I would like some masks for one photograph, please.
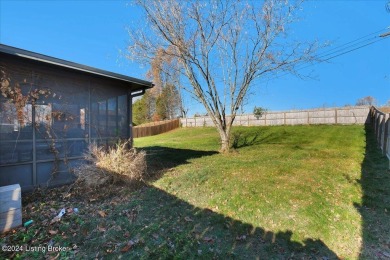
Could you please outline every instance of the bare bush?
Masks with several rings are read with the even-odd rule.
[[[77,183],[81,183],[89,187],[98,187],[105,184],[109,184],[121,182],[130,183],[142,182],[146,173],[146,161],[145,157],[146,155],[144,151],[138,151],[134,148],[130,149],[128,147],[129,141],[124,142],[120,142],[113,147],[111,147],[107,150],[102,147],[98,147],[95,143],[89,145],[88,151],[85,155],[85,159],[88,163],[82,165],[74,171],[77,177]]]

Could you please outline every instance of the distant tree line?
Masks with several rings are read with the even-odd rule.
[[[376,99],[374,97],[370,96],[365,96],[367,97],[360,98],[357,100],[356,105],[359,106],[363,106],[367,105],[369,106],[376,105],[377,103]]]
[[[365,96],[367,97],[359,98],[356,102],[356,106],[374,106],[378,105],[378,102],[374,97],[370,96]],[[390,108],[390,98],[384,105],[385,106],[389,106]]]

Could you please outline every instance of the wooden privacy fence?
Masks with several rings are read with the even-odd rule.
[[[377,107],[372,106],[370,109],[371,121],[371,123],[373,126],[378,143],[383,153],[384,154],[390,159],[390,113],[385,113],[376,108]]]
[[[175,120],[170,120],[154,122],[145,124],[138,126],[133,127],[133,138],[135,138],[149,136],[155,135],[167,132],[174,129],[179,127],[180,125],[180,119],[173,119]]]
[[[288,125],[298,125],[321,124],[361,124],[370,123],[369,116],[370,107],[366,106],[359,106],[355,107],[335,108],[325,108],[306,110],[296,110],[276,112],[268,112],[258,119],[253,114],[243,115],[237,115],[233,124],[233,125],[250,126]],[[193,118],[182,118],[181,123],[183,127],[191,127],[214,126],[214,125],[210,117],[197,117]]]

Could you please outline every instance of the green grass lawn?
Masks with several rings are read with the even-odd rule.
[[[159,161],[171,169],[160,178],[154,182],[153,186],[197,208],[208,209],[222,216],[250,225],[252,230],[243,232],[248,235],[256,229],[260,229],[262,234],[272,233],[274,237],[287,237],[291,244],[300,244],[304,246],[307,241],[317,241],[318,250],[345,258],[371,257],[382,253],[389,254],[390,236],[383,230],[390,231],[389,210],[390,176],[386,169],[387,161],[376,149],[372,132],[366,133],[365,126],[295,126],[235,128],[235,136],[239,137],[236,152],[226,155],[209,153],[219,149],[217,134],[213,128],[180,129],[167,134],[151,137],[136,139],[135,146],[145,148],[151,155],[152,161]],[[254,249],[249,253],[243,242],[242,248],[236,247],[237,253],[252,256],[259,254]],[[380,227],[374,224],[371,214],[381,214]],[[372,231],[377,228],[377,237]],[[249,240],[248,244],[257,243]]]
[[[136,139],[135,146],[147,152],[148,167],[151,177],[145,187],[132,191],[125,187],[108,187],[90,193],[67,187],[44,192],[23,198],[23,220],[33,219],[34,223],[28,229],[22,228],[0,237],[0,244],[14,245],[23,244],[34,246],[50,243],[54,245],[73,248],[66,252],[56,253],[28,252],[18,253],[0,252],[0,258],[56,256],[61,258],[114,259],[214,259],[387,259],[390,255],[390,174],[387,169],[388,161],[377,148],[373,132],[369,127],[353,125],[349,126],[288,126],[235,128],[235,150],[228,155],[219,154],[218,134],[214,128],[179,129],[161,135]],[[49,224],[51,218],[63,207],[79,207],[79,214],[66,214],[59,223]]]

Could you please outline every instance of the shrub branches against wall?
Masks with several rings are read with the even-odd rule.
[[[11,82],[11,79],[7,72],[5,68],[1,67],[0,70],[1,79],[0,82],[0,92],[3,97],[9,102],[15,105],[17,113],[17,118],[20,124],[24,124],[24,110],[27,104],[35,105],[38,100],[44,98],[48,98],[52,94],[50,89],[38,88],[31,83],[27,90],[24,94],[21,87],[18,82],[14,83]]]

